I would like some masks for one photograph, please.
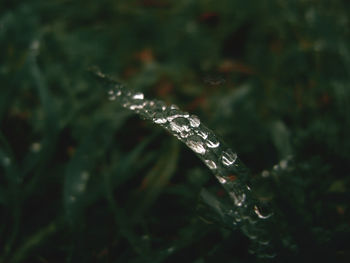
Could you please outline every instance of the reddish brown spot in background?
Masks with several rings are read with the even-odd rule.
[[[229,181],[233,182],[233,181],[237,180],[237,176],[235,175],[230,175],[227,177]]]

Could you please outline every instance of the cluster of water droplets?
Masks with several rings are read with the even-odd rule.
[[[248,171],[238,157],[237,154],[223,144],[211,130],[201,123],[200,119],[196,116],[180,110],[176,105],[167,106],[164,102],[157,100],[146,100],[141,92],[134,92],[124,87],[124,85],[112,80],[101,73],[95,73],[107,83],[109,99],[119,101],[123,107],[135,112],[145,119],[147,119],[161,126],[188,146],[195,153],[213,173],[219,182],[224,188],[233,202],[233,206],[224,211],[226,217],[230,218],[232,226],[240,226],[244,233],[250,238],[257,241],[258,246],[267,246],[269,241],[261,223],[263,221],[269,218],[272,214],[264,214],[251,196],[250,189],[247,184]]]

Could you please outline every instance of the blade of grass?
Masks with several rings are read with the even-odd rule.
[[[18,248],[13,254],[14,255],[10,261],[14,263],[21,262],[25,259],[28,254],[39,245],[41,244],[51,236],[57,232],[62,221],[62,218],[59,219],[54,221],[42,228],[33,235],[31,236],[25,241],[23,245]]]
[[[142,199],[137,202],[139,203],[135,207],[134,212],[132,218],[134,223],[137,223],[142,217],[144,213],[155,201],[159,196],[163,188],[168,184],[170,179],[174,173],[176,169],[176,165],[178,160],[179,154],[179,143],[175,140],[171,140],[170,145],[167,145],[168,150],[166,152],[157,162],[149,172],[144,179],[147,184],[145,187],[145,191],[142,195]]]

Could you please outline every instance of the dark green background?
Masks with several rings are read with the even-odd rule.
[[[220,1],[169,0],[75,1],[71,0],[33,1],[12,1],[0,3],[0,262],[222,262],[259,262],[257,258],[248,253],[250,241],[239,231],[231,230],[207,214],[211,210],[199,204],[199,192],[204,187],[224,200],[223,192],[206,167],[183,145],[151,123],[142,120],[108,100],[104,88],[86,72],[93,65],[134,89],[143,91],[149,98],[158,98],[195,114],[231,146],[251,170],[254,190],[262,201],[269,201],[275,212],[275,225],[270,234],[277,237],[275,262],[350,262],[349,174],[350,166],[350,80],[349,1],[288,0]],[[261,171],[268,170],[289,156],[293,156],[287,168],[267,178],[261,176]]]

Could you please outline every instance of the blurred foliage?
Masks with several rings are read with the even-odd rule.
[[[270,231],[279,241],[275,262],[294,262],[298,260],[350,262],[350,213],[349,200],[350,142],[350,80],[349,1],[286,0],[223,1],[203,0],[123,0],[79,1],[65,0],[39,1],[4,0],[0,6],[0,228],[0,262],[257,262],[256,258],[248,254],[249,242],[239,231],[232,231],[206,218],[202,211],[196,212],[199,193],[204,186],[221,198],[223,192],[208,170],[190,151],[156,127],[139,119],[107,99],[103,89],[85,73],[90,66],[96,66],[149,96],[165,100],[200,116],[203,121],[237,151],[252,173],[252,182],[260,199],[270,201],[275,211],[275,226]]]

